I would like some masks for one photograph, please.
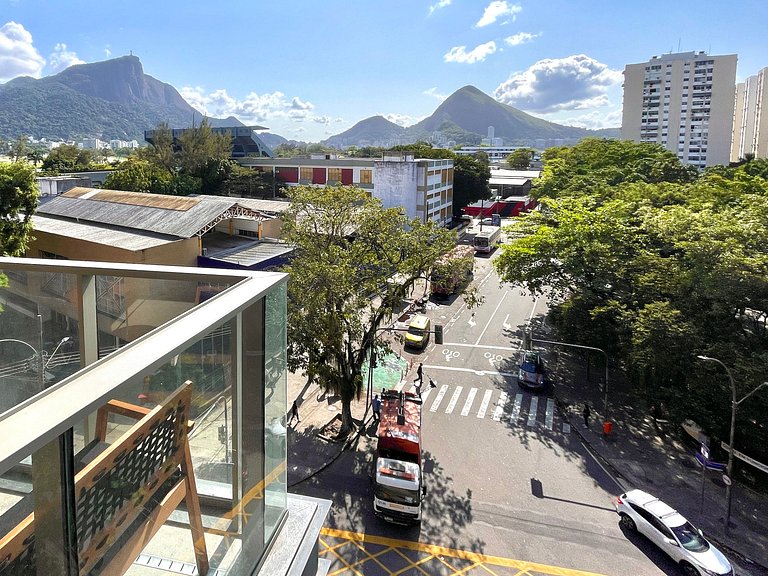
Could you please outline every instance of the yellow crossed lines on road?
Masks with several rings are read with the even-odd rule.
[[[329,576],[353,575],[362,576],[371,571],[392,576],[404,574],[421,574],[428,576],[435,572],[427,570],[427,564],[438,563],[441,567],[440,572],[445,573],[446,569],[453,575],[486,574],[493,576],[505,575],[522,576],[603,576],[596,573],[483,554],[416,542],[326,528],[322,528],[320,540],[321,548],[319,555],[333,561]],[[390,555],[390,566],[386,565],[383,560],[385,555]],[[403,551],[416,552],[416,559]],[[366,568],[367,561],[377,565]],[[370,545],[374,550],[368,551],[365,545]]]

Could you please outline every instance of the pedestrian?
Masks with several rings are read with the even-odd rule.
[[[584,422],[586,427],[589,428],[589,421],[591,413],[590,407],[589,407],[588,403],[585,402],[584,406],[583,413]]]
[[[413,382],[418,381],[419,383],[419,388],[423,382],[423,363],[420,362],[417,369],[417,377],[415,381]]]
[[[374,421],[380,421],[381,401],[377,393],[372,400],[372,407],[373,417]]]
[[[290,417],[288,423],[289,427],[292,423],[294,418],[296,418],[298,422],[302,422],[299,415],[297,402],[295,399],[290,410]]]

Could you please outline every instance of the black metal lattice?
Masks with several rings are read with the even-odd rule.
[[[89,545],[91,539],[113,521],[129,499],[134,508],[141,508],[156,487],[158,472],[180,448],[176,431],[185,424],[178,421],[185,415],[183,409],[168,408],[162,421],[158,421],[149,431],[147,435],[136,437],[133,447],[126,447],[122,453],[116,457],[113,465],[105,464],[105,468],[95,476],[91,485],[82,489],[76,497],[77,503],[76,512],[78,549],[82,550]],[[170,466],[177,467],[174,461]]]

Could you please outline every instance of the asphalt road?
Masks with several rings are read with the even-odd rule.
[[[410,527],[392,526],[373,517],[369,476],[375,441],[375,427],[370,427],[357,443],[356,449],[345,453],[333,465],[298,488],[299,492],[327,497],[335,502],[327,525],[333,528],[378,535],[609,575],[678,575],[677,568],[644,538],[622,533],[612,503],[620,487],[590,454],[557,411],[550,388],[538,394],[518,388],[516,370],[522,328],[531,316],[545,312],[547,304],[509,286],[500,286],[489,258],[477,257],[474,277],[486,299],[477,311],[466,310],[460,298],[428,307],[427,314],[445,326],[445,343],[417,353],[404,352],[405,357],[424,364],[425,379],[432,378],[437,387],[424,390],[423,419],[423,458],[428,492],[422,525]]]

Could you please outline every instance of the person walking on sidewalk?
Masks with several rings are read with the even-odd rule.
[[[423,382],[423,363],[420,362],[417,369],[417,376],[414,382],[418,381],[418,385],[420,388]]]
[[[372,400],[372,405],[373,421],[380,421],[381,401],[377,393]]]
[[[585,402],[584,405],[583,411],[583,415],[585,427],[589,428],[589,421],[591,413],[591,411],[588,403]]]
[[[289,412],[290,416],[288,423],[289,427],[292,423],[294,418],[298,419],[297,420],[297,423],[302,421],[301,420],[299,415],[297,402],[295,399]]]

